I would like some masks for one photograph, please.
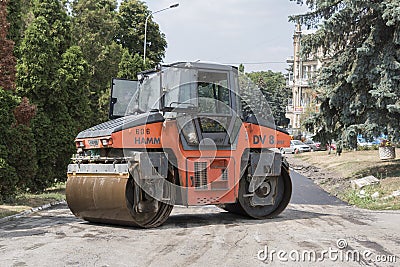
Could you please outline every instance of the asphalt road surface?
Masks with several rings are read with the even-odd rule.
[[[368,211],[351,207],[324,192],[310,180],[292,171],[294,190],[291,204],[278,218],[270,220],[253,220],[231,214],[212,206],[193,208],[175,207],[171,217],[162,227],[148,230],[91,224],[75,218],[64,204],[11,221],[0,224],[0,266],[217,266],[361,266],[400,266],[400,211]]]

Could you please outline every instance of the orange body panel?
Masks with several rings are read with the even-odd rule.
[[[269,128],[249,123],[244,123],[247,132],[249,137],[250,143],[250,148],[274,148],[289,147],[291,139],[289,135],[279,131]]]
[[[105,148],[100,140],[111,138],[113,148],[167,148],[172,148],[169,143],[163,143],[161,138],[163,130],[163,125],[162,121],[157,123],[149,124],[135,127],[114,133],[111,136],[98,138],[78,139],[75,141],[83,141],[85,145],[85,148],[89,148],[93,149],[98,148]],[[274,148],[289,147],[291,138],[290,135],[265,127],[248,123],[243,124],[248,137],[244,140],[239,137],[239,143],[245,142],[250,148]],[[179,142],[179,137],[178,133],[175,133],[170,136],[176,137],[173,142]]]
[[[123,130],[112,134],[113,144],[113,148],[162,148],[161,140],[162,122],[144,125],[143,125]]]
[[[235,203],[238,192],[238,182],[240,170],[240,159],[244,150],[244,146],[235,150],[209,150],[184,150],[181,144],[176,121],[173,120],[165,122],[161,139],[164,148],[168,148],[172,150],[177,158],[178,168],[181,181],[181,186],[187,187],[188,193],[188,205],[200,205],[226,203]],[[194,185],[192,177],[194,176],[194,166],[197,162],[205,162],[208,170],[209,178],[208,176],[209,183],[204,187],[199,188]],[[227,170],[227,181],[223,180],[222,170]],[[241,130],[239,134],[243,139],[245,132]]]
[[[242,124],[238,137],[238,141],[235,150],[220,150],[214,151],[184,150],[181,144],[177,127],[175,121],[167,121],[163,126],[161,142],[163,147],[172,149],[177,158],[181,185],[188,188],[188,205],[197,205],[227,203],[234,203],[238,195],[239,181],[241,174],[240,166],[243,153],[247,148],[276,148],[290,146],[290,136],[269,128],[247,123]],[[197,162],[205,162],[208,170],[208,176],[209,184],[200,189],[196,187],[193,181],[194,171],[194,166]],[[228,171],[224,178],[222,169]],[[267,138],[275,143],[266,142]],[[224,162],[225,166],[217,166]],[[227,177],[227,181],[223,179]]]
[[[77,140],[75,141],[84,141],[86,149],[91,148],[103,148],[101,140],[112,137],[112,147],[118,149],[168,149],[172,150],[177,159],[180,181],[180,186],[187,188],[188,201],[188,205],[197,205],[231,203],[235,202],[238,195],[239,183],[241,173],[241,159],[245,149],[252,148],[277,148],[290,146],[290,136],[284,133],[265,127],[248,123],[243,123],[239,131],[237,143],[233,150],[184,150],[181,142],[176,120],[167,120],[167,121],[133,127],[114,133],[110,136],[106,137]],[[207,178],[208,184],[195,185],[195,166],[201,166],[207,169]]]

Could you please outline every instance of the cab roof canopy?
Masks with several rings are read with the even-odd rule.
[[[147,70],[139,73],[140,74],[147,74],[155,72],[163,68],[173,67],[178,68],[189,68],[202,69],[206,69],[222,71],[230,71],[234,70],[236,71],[239,69],[235,66],[233,66],[216,63],[210,62],[204,62],[198,61],[196,62],[178,62],[167,64],[163,64],[159,65],[156,69]]]

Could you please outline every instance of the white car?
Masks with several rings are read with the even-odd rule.
[[[291,153],[293,154],[297,151],[301,153],[304,152],[310,152],[311,150],[310,146],[309,146],[298,140],[291,140],[290,143],[290,147],[286,148],[281,148],[281,152],[284,153]]]

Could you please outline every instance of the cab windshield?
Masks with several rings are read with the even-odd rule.
[[[159,102],[161,95],[161,76],[160,72],[157,72],[146,75],[142,81],[139,86],[139,93],[135,104],[137,105],[140,112],[148,112],[152,110],[159,110]]]
[[[171,67],[163,71],[162,78],[162,87],[165,94],[163,106],[167,109],[174,111],[178,111],[182,109],[195,109],[198,114],[230,114],[230,104],[231,99],[229,87],[229,71],[224,71],[201,69],[196,69]]]

